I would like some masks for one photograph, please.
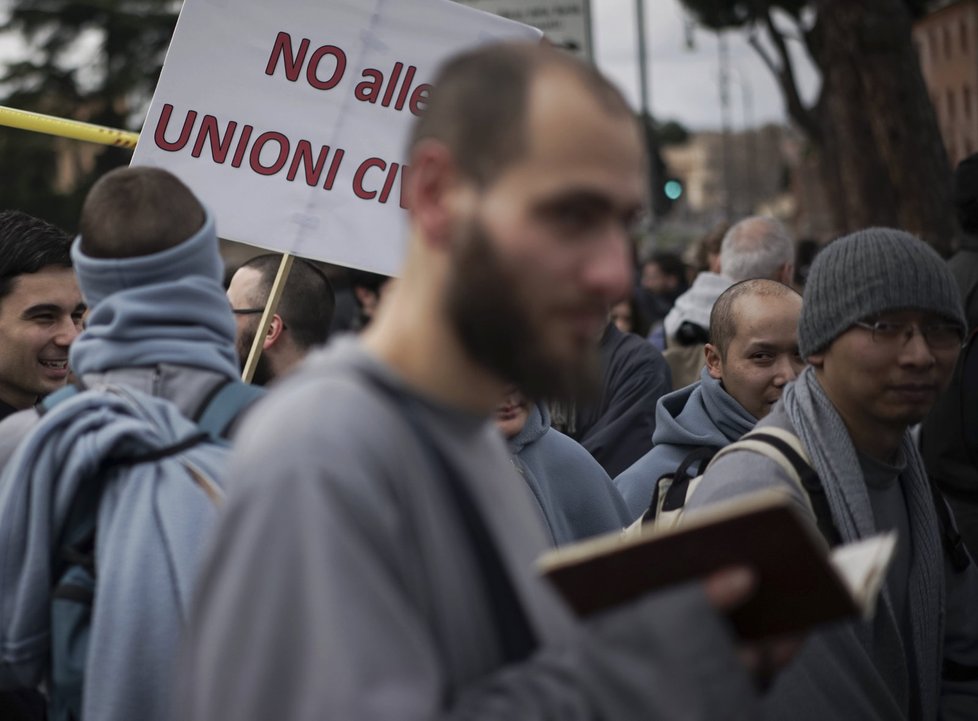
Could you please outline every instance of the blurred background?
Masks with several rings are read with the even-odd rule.
[[[652,155],[654,222],[636,244],[639,256],[663,249],[682,250],[716,224],[756,213],[776,215],[800,238],[817,245],[845,231],[873,224],[906,227],[947,255],[956,243],[950,188],[951,168],[978,148],[978,0],[809,0],[524,0],[516,5],[524,15],[539,4],[538,18],[579,15],[587,25],[587,47],[573,48],[591,59],[621,87],[645,123]],[[139,131],[182,3],[174,0],[0,0],[0,105]],[[128,163],[131,152],[0,127],[0,205],[39,215],[73,232],[81,202],[92,182],[106,170]]]

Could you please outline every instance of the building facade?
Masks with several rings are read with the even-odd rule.
[[[942,5],[917,22],[913,28],[913,40],[950,163],[953,168],[962,159],[978,151],[978,0],[957,0]]]

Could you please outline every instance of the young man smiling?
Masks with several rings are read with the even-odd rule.
[[[70,239],[64,231],[42,220],[18,211],[0,211],[0,420],[20,410],[31,407],[42,396],[64,385],[68,375],[68,348],[80,331],[84,307],[69,255]],[[0,692],[0,715],[13,721],[33,721],[44,718],[44,699],[38,692],[31,690]]]
[[[802,301],[797,292],[777,280],[755,279],[737,283],[721,294],[714,305],[710,319],[710,342],[705,347],[706,365],[698,382],[662,397],[657,405],[653,449],[616,477],[615,483],[625,499],[631,519],[639,518],[650,505],[652,493],[659,478],[668,473],[675,473],[685,458],[704,447],[716,451],[739,438],[765,416],[780,397],[786,384],[795,378],[805,364],[798,352],[797,330]],[[688,469],[693,475],[706,464],[698,461]]]
[[[901,231],[871,227],[833,242],[815,259],[806,288],[799,326],[799,348],[809,364],[758,427],[779,428],[797,435],[821,484],[836,534],[845,543],[883,531],[897,531],[897,549],[873,619],[835,626],[813,635],[766,697],[767,717],[799,719],[943,719],[949,721],[978,718],[978,577],[973,563],[954,542],[943,501],[934,494],[908,427],[921,422],[950,379],[966,327],[956,282],[938,255],[921,241]],[[754,490],[775,487],[791,495],[805,514],[814,515],[807,495],[774,460],[750,450],[735,450],[715,461],[686,505],[691,509]]]
[[[39,398],[65,385],[68,375],[68,348],[80,331],[85,309],[69,256],[70,239],[66,233],[47,222],[18,211],[0,212],[0,420],[16,411],[31,407]]]

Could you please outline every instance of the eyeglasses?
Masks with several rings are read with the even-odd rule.
[[[931,323],[924,325],[912,322],[876,321],[872,323],[857,320],[853,325],[871,331],[873,341],[882,344],[896,344],[901,338],[904,345],[913,337],[915,332],[919,332],[931,349],[944,350],[962,346],[963,338],[963,331],[958,325],[947,323]]]

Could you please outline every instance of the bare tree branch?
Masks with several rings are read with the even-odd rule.
[[[773,75],[778,79],[781,74],[781,68],[777,65],[772,57],[760,42],[754,29],[752,28],[748,36],[748,42],[754,49]]]
[[[765,28],[778,54],[780,61],[780,67],[776,66],[773,62],[765,61],[774,73],[784,94],[788,113],[799,125],[813,141],[819,141],[821,134],[821,130],[816,119],[810,109],[806,107],[801,98],[795,77],[794,68],[784,37],[773,21],[770,12],[765,12],[764,17]],[[751,44],[759,53],[759,43],[755,39]],[[760,53],[763,60],[766,54]]]

